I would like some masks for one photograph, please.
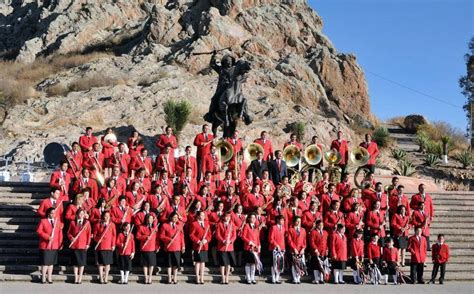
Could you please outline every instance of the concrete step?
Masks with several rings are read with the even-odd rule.
[[[0,223],[0,232],[7,233],[13,233],[21,231],[29,232],[33,232],[36,230],[37,226],[37,224],[10,224]]]
[[[2,223],[13,224],[38,224],[39,220],[39,218],[35,217],[24,216],[20,216],[2,217],[0,215],[0,226]]]
[[[17,218],[26,217],[36,217],[36,212],[30,207],[28,207],[28,209],[17,210],[1,209],[0,207],[0,217],[19,217]]]
[[[9,199],[13,201],[17,199],[44,199],[49,197],[50,193],[40,193],[42,192],[37,193],[37,192],[28,193],[20,192],[22,193],[10,192],[0,192],[0,199]]]
[[[0,213],[2,210],[6,210],[10,211],[14,210],[16,211],[25,210],[29,210],[31,211],[39,208],[39,204],[33,205],[28,205],[24,203],[14,203],[8,202],[10,203],[0,203]]]
[[[474,205],[474,199],[466,199],[460,200],[462,199],[435,199],[433,202],[434,207],[439,209],[444,208],[460,206],[468,206],[473,207]]]
[[[38,205],[40,204],[42,199],[21,198],[15,199],[13,200],[9,198],[0,198],[0,206],[1,204],[8,205]]]
[[[453,229],[451,228],[459,229],[468,230],[474,234],[474,223],[470,222],[456,222],[458,223],[452,222],[448,222],[442,221],[438,218],[435,217],[434,223],[431,226],[432,229]]]

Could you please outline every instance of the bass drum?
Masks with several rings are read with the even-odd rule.
[[[57,166],[65,157],[64,155],[69,149],[68,145],[58,143],[56,142],[52,142],[54,143],[50,143],[44,148],[43,153],[44,160],[48,166],[53,167]]]

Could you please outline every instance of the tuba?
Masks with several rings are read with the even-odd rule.
[[[115,134],[114,133],[110,133],[110,134],[105,135],[104,140],[106,142],[114,143],[117,142],[117,138]]]
[[[257,153],[260,152],[264,152],[263,148],[260,144],[256,143],[250,143],[245,149],[244,153],[244,157],[247,162],[250,162],[256,159],[257,159]]]
[[[351,151],[349,156],[351,163],[358,167],[366,165],[370,158],[370,154],[366,148],[359,146],[355,146]]]
[[[334,149],[331,150],[324,153],[324,159],[331,165],[336,165],[340,163],[342,159],[342,157],[341,153]]]
[[[283,153],[283,158],[286,163],[288,167],[293,167],[299,164],[300,162],[301,154],[300,156],[300,151],[296,146],[292,145],[288,145],[288,146],[284,148]]]
[[[304,157],[307,164],[312,165],[317,165],[322,159],[322,151],[320,147],[314,144],[307,146],[304,152]]]
[[[214,147],[215,146],[219,155],[219,157],[222,163],[226,163],[230,161],[232,158],[234,154],[234,147],[228,142],[224,140],[219,140],[215,143]]]

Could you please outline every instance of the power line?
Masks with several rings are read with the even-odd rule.
[[[464,109],[460,106],[452,103],[443,99],[438,98],[407,86],[398,82],[382,76],[373,72],[365,70],[365,72],[372,74],[372,75],[388,82],[396,85],[400,87],[408,90],[413,92],[431,99],[459,109]]]

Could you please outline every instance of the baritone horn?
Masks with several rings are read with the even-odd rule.
[[[234,149],[232,145],[228,142],[224,140],[219,140],[215,143],[214,147],[215,146],[219,155],[219,157],[222,163],[226,163],[230,161],[232,158],[234,154]]]
[[[292,145],[288,145],[288,146],[284,148],[283,153],[283,159],[286,163],[288,167],[293,167],[299,164],[301,156],[300,151],[296,146]]]
[[[250,162],[258,158],[257,157],[258,152],[264,152],[263,148],[260,144],[256,143],[251,143],[245,148],[244,155],[244,159],[248,162]]]
[[[314,144],[307,146],[304,152],[304,156],[305,160],[308,165],[317,165],[322,159],[322,151],[320,147]]]
[[[366,148],[359,146],[355,146],[357,147],[352,148],[349,157],[352,164],[357,167],[364,166],[366,165],[370,158],[370,154]]]

